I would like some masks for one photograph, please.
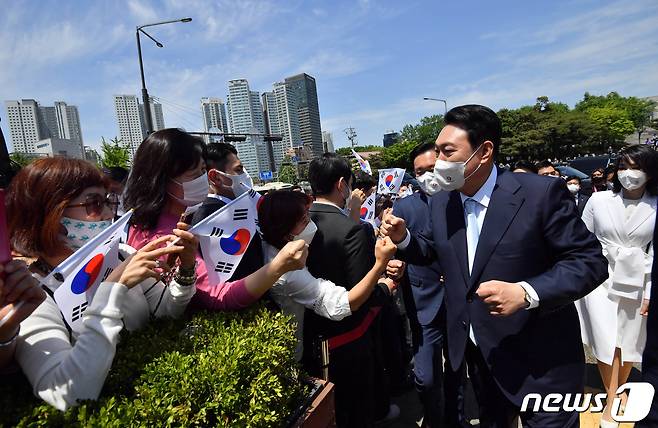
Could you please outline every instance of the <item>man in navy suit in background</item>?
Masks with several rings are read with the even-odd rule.
[[[445,117],[445,125],[435,142],[439,155],[434,170],[433,183],[443,189],[431,199],[431,234],[408,233],[404,220],[389,214],[384,218],[381,230],[397,242],[401,257],[414,264],[430,263],[437,259],[445,276],[448,348],[453,369],[458,369],[465,357],[480,407],[480,427],[512,427],[519,416],[525,427],[579,427],[579,415],[575,412],[519,411],[526,394],[575,393],[583,391],[585,366],[578,316],[573,302],[589,293],[608,277],[607,264],[598,241],[579,218],[571,196],[562,181],[531,174],[516,174],[494,167],[501,142],[501,121],[491,109],[477,105],[454,107]]]
[[[445,327],[444,286],[438,261],[428,266],[408,265],[402,287],[407,314],[411,325],[414,354],[414,373],[416,388],[419,394],[424,411],[423,425],[429,427],[454,426],[466,426],[463,414],[463,398],[462,370],[455,373],[446,362],[445,380],[443,366],[443,350],[445,343]],[[414,168],[414,173],[422,190],[394,203],[393,214],[405,220],[406,226],[411,232],[422,233],[429,233],[431,226],[429,200],[435,189],[428,186],[427,179],[431,176],[437,157],[434,143],[424,143],[411,150],[410,159]],[[444,400],[445,415],[441,419],[441,388],[445,389]]]

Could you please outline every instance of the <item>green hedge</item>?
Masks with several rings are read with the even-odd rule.
[[[188,426],[267,427],[284,425],[306,394],[306,388],[298,380],[298,367],[294,358],[294,326],[287,316],[259,307],[242,313],[200,313],[184,320],[158,320],[136,333],[123,335],[112,367],[98,402],[89,401],[62,413],[35,398],[23,377],[12,383],[3,378],[0,387],[0,425],[40,427],[73,426]]]

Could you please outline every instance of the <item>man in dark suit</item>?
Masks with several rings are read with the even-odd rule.
[[[441,278],[440,265],[436,261],[428,266],[408,264],[405,279],[402,284],[407,312],[411,326],[414,351],[414,373],[416,386],[424,411],[423,424],[429,427],[454,426],[466,426],[463,413],[463,397],[462,370],[455,372],[446,364],[445,384],[443,380],[443,350],[445,343],[445,329],[444,284]],[[405,220],[409,232],[427,234],[431,229],[429,200],[435,189],[428,188],[426,180],[433,171],[437,156],[434,143],[426,143],[415,147],[409,155],[414,168],[414,173],[421,187],[420,191],[398,201],[394,204],[393,214]],[[441,419],[441,392],[443,384],[445,392],[445,416]]]
[[[658,277],[658,256],[655,251],[656,242],[658,242],[658,216],[657,218],[653,236],[654,254],[651,277],[652,279],[651,295],[647,320],[647,338],[643,355],[642,364],[642,370],[643,380],[652,384],[657,392],[658,389],[658,296]],[[635,425],[638,428],[648,428],[658,426],[658,392],[654,397],[650,413],[645,419]]]
[[[215,212],[252,187],[251,180],[237,155],[237,150],[232,145],[225,143],[209,143],[207,147],[206,168],[211,192],[193,215],[191,224],[194,225]],[[234,273],[229,280],[235,280],[244,278],[261,268],[264,263],[260,235],[256,234],[253,238]]]
[[[575,393],[583,391],[585,366],[578,316],[573,302],[587,294],[607,278],[607,263],[597,239],[577,216],[574,205],[563,181],[531,174],[516,174],[495,168],[495,161],[501,142],[502,126],[497,114],[485,106],[467,105],[453,108],[445,117],[445,125],[435,142],[439,155],[434,170],[434,183],[443,189],[431,199],[431,235],[409,234],[402,219],[388,214],[382,224],[382,231],[390,236],[410,263],[420,264],[438,260],[445,276],[448,344],[451,364],[456,370],[466,358],[480,408],[480,427],[511,427],[519,416],[525,427],[579,427],[579,415],[575,412],[520,411],[524,397],[530,393],[537,393],[544,397],[551,393]]]
[[[566,181],[568,189],[571,194],[576,205],[578,214],[582,217],[582,214],[589,198],[589,196],[586,196],[582,191],[580,178],[576,176],[569,176]]]
[[[348,217],[344,211],[351,196],[353,175],[349,163],[335,154],[326,153],[309,164],[309,180],[316,199],[310,210],[311,218],[318,229],[310,246],[307,267],[313,276],[326,279],[349,290],[361,280],[374,264],[374,240],[368,236],[368,230]],[[348,317],[340,321],[334,321],[318,316],[312,311],[306,309],[304,321],[304,351],[303,362],[306,369],[313,374],[319,374],[317,351],[317,341],[319,337],[328,339],[330,351],[329,380],[336,384],[336,418],[339,427],[372,427],[374,416],[373,356],[374,345],[370,326],[378,313],[371,307],[373,302],[389,294],[386,286],[379,286],[375,290],[368,303]]]

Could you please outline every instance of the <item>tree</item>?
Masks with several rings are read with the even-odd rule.
[[[372,156],[369,161],[372,169],[389,168],[396,168],[413,169],[413,166],[409,158],[411,151],[419,144],[413,141],[404,141],[386,148],[378,154]]]
[[[401,141],[412,142],[417,145],[429,142],[434,143],[444,125],[443,115],[433,115],[431,116],[423,117],[418,125],[405,125],[401,133]]]
[[[119,167],[128,168],[129,160],[129,149],[127,143],[126,145],[122,144],[122,139],[115,137],[108,143],[105,140],[102,136],[101,147],[101,164],[104,168]]]
[[[618,143],[624,139],[627,135],[633,132],[637,133],[639,142],[643,131],[645,131],[647,127],[651,127],[652,113],[657,104],[653,101],[640,99],[636,97],[623,97],[616,92],[611,92],[606,96],[597,96],[585,92],[583,100],[576,105],[576,110],[588,112],[595,112],[596,120],[611,127],[606,138],[613,138],[613,143]],[[617,136],[619,133],[628,131],[629,127],[628,122],[632,123],[633,130],[627,133],[622,137]],[[623,116],[630,122],[621,121],[621,116]],[[608,111],[596,110],[602,108],[609,109]],[[618,110],[614,114],[612,110]]]
[[[33,160],[23,154],[18,152],[10,153],[10,157],[11,161],[18,165],[18,166],[22,168],[29,164],[29,163]]]
[[[355,146],[353,151],[360,152],[382,151],[384,148],[383,146],[371,145],[364,146]],[[343,147],[336,150],[336,154],[343,156],[347,156],[352,154],[351,147]]]
[[[292,184],[297,184],[298,180],[296,168],[290,163],[290,158],[286,157],[283,162],[279,170],[278,179],[281,182]]]

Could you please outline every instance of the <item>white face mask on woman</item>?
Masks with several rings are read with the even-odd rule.
[[[94,221],[88,221],[78,220],[67,217],[61,217],[60,222],[65,228],[67,233],[65,239],[65,243],[67,247],[74,251],[76,251],[111,225],[112,221],[110,220]]]
[[[648,180],[648,178],[645,172],[641,170],[628,169],[618,171],[617,175],[621,185],[627,190],[631,191],[636,190],[642,187]]]
[[[293,236],[293,240],[303,240],[308,245],[310,245],[313,239],[315,234],[318,230],[316,225],[311,219],[303,231],[298,234]]]
[[[209,193],[209,186],[207,173],[205,173],[200,176],[192,180],[181,183],[173,179],[170,180],[180,185],[183,189],[183,198],[178,198],[170,193],[171,196],[184,206],[192,206],[202,203]]]
[[[479,170],[481,163],[469,176],[465,177],[465,167],[483,145],[479,145],[473,152],[466,161],[460,162],[454,162],[437,159],[434,169],[434,175],[439,187],[445,191],[450,191],[460,189],[466,183],[464,182]]]

